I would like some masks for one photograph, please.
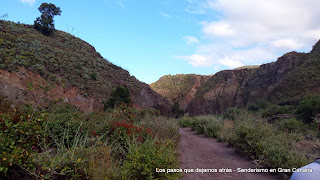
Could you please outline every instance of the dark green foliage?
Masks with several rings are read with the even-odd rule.
[[[40,7],[37,9],[42,13],[41,17],[38,17],[34,22],[34,28],[38,30],[43,34],[48,36],[52,34],[55,29],[54,28],[54,22],[53,17],[56,15],[61,15],[61,11],[60,8],[55,6],[54,4],[42,3]]]
[[[180,109],[178,102],[175,102],[173,106],[172,107],[172,111],[173,115],[175,118],[179,118],[183,116],[184,115],[184,111]]]
[[[182,117],[184,118],[179,120],[179,125],[181,125],[183,127],[191,127],[194,121],[198,120],[197,119],[193,117]]]
[[[265,117],[271,117],[275,115],[284,114],[289,114],[293,112],[294,107],[290,105],[283,106],[275,105],[277,104],[272,104],[262,111],[262,116]]]
[[[224,119],[229,119],[234,120],[236,117],[237,116],[242,113],[243,113],[244,110],[242,109],[237,108],[233,107],[231,107],[227,109],[222,115]]]
[[[296,112],[300,118],[302,118],[305,122],[310,123],[313,121],[313,116],[314,118],[317,113],[320,113],[320,95],[318,94],[313,94],[315,95],[310,95],[305,97],[300,101]]]
[[[292,118],[288,119],[284,119],[277,121],[276,122],[276,126],[277,126],[279,130],[283,131],[287,131],[291,133],[299,131],[303,131],[304,129],[304,125],[303,121],[295,118]]]
[[[258,110],[267,108],[269,105],[269,104],[266,100],[262,99],[257,100],[254,104],[253,104],[249,106],[248,110],[251,111],[258,111]]]
[[[2,106],[1,110],[6,110],[0,112],[0,155],[1,159],[0,164],[0,179],[9,172],[15,172],[15,168],[22,167],[29,170],[33,170],[35,169],[34,165],[32,161],[31,153],[33,153],[36,146],[37,148],[38,139],[42,131],[42,125],[44,120],[45,114],[39,112],[35,113],[31,117],[32,111],[23,111],[21,108],[14,112],[12,109],[8,109]]]
[[[67,147],[71,147],[75,140],[77,135],[78,131],[80,131],[79,126],[80,126],[80,122],[76,120],[75,114],[69,113],[56,113],[49,116],[49,117],[44,126],[45,126],[46,132],[44,133],[50,134],[51,138],[56,141],[60,141],[61,145],[65,145]],[[84,132],[81,133],[85,134]]]
[[[91,73],[90,76],[91,80],[92,80],[96,81],[97,79],[97,73]]]
[[[106,110],[108,108],[113,108],[118,105],[122,103],[128,104],[131,103],[131,99],[130,94],[128,89],[122,86],[118,86],[115,90],[111,92],[111,96],[110,99],[106,102],[104,106],[104,110]]]

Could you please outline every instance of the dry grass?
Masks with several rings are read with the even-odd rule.
[[[112,173],[117,165],[115,161],[112,159],[111,150],[110,148],[106,147],[98,147],[100,148],[93,149],[89,152],[88,156],[90,157],[89,160],[89,169],[88,167],[90,177],[95,180],[100,180],[111,179],[112,175]]]

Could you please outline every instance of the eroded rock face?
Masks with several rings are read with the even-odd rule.
[[[55,84],[47,84],[47,81],[42,78],[39,74],[35,74],[29,71],[24,68],[19,68],[19,72],[11,72],[0,70],[0,93],[13,103],[13,105],[29,104],[36,105],[46,105],[49,103],[49,99],[52,101],[63,101],[75,106],[84,112],[91,112],[94,110],[102,110],[103,107],[101,102],[96,99],[83,96],[80,90],[76,87],[66,88],[61,85]]]
[[[103,110],[103,101],[98,97],[103,95],[97,94],[93,96],[84,96],[82,91],[77,87],[65,87],[62,85],[55,83],[49,83],[38,74],[29,71],[22,67],[20,67],[18,72],[9,72],[4,70],[0,70],[0,94],[5,97],[13,103],[13,105],[31,104],[34,105],[47,105],[51,101],[62,101],[76,107],[82,111],[86,113]],[[155,108],[159,110],[164,114],[169,114],[170,103],[166,100],[160,95],[151,90],[151,88],[146,84],[142,83],[140,84],[142,91],[141,89],[139,93],[139,87],[134,90],[130,89],[131,91],[133,103],[137,106],[143,108]]]
[[[162,77],[156,82],[150,85],[152,89],[166,98],[172,103],[178,103],[180,108],[180,109],[185,110],[190,102],[194,99],[195,95],[203,84],[212,76],[207,75],[183,74],[178,74],[176,75],[167,75]]]
[[[234,106],[239,101],[238,97],[241,92],[240,88],[243,83],[247,73],[252,71],[250,70],[244,69],[242,70],[228,70],[219,72],[210,78],[200,89],[193,100],[188,106],[186,110],[190,115],[213,114],[222,112],[229,107]]]
[[[178,101],[180,109],[184,110],[185,111],[190,102],[193,100],[196,94],[200,88],[211,76],[206,76],[196,75],[194,80],[192,84],[193,84],[192,86],[186,95],[185,94],[179,102]]]
[[[243,107],[255,102],[258,99],[263,99],[272,100],[276,94],[274,89],[283,85],[283,79],[305,62],[307,54],[303,53],[290,52],[281,57],[275,62],[261,65],[259,68],[235,70],[222,71],[213,76],[201,88],[194,99],[188,106],[186,111],[190,113],[190,115],[213,114],[224,112],[227,108],[236,106]],[[297,88],[296,86],[291,88]]]

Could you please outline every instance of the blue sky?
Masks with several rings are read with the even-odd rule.
[[[245,65],[255,65],[274,61],[280,56],[289,51],[308,52],[320,37],[320,24],[318,20],[320,16],[318,9],[320,2],[312,0],[273,0],[266,1],[260,0],[146,0],[98,0],[92,1],[70,0],[54,0],[50,1],[34,0],[1,0],[0,14],[8,13],[8,20],[29,24],[33,24],[33,22],[40,14],[37,8],[44,2],[53,3],[62,9],[62,15],[54,17],[56,29],[71,33],[93,45],[100,54],[111,62],[122,67],[143,82],[150,83],[154,82],[162,76],[168,74],[194,73],[199,74],[213,74],[220,70],[231,69]]]

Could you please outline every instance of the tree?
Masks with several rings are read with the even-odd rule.
[[[8,18],[8,13],[1,15],[0,18],[2,20],[4,20]]]
[[[113,108],[118,105],[122,103],[126,103],[127,104],[131,103],[131,99],[130,94],[128,89],[122,86],[118,86],[115,90],[111,92],[111,96],[109,100],[105,103],[104,108],[105,111],[108,108]]]
[[[179,118],[183,116],[184,115],[184,111],[180,109],[178,102],[175,102],[173,106],[172,107],[171,112],[172,110],[173,115],[175,118]]]
[[[302,119],[307,123],[311,123],[314,119],[315,116],[319,113],[320,113],[320,94],[313,94],[305,97],[300,101],[297,109],[297,113],[301,119]]]
[[[61,15],[61,11],[60,8],[55,6],[54,4],[42,3],[40,7],[37,9],[42,13],[40,18],[39,16],[34,22],[34,28],[38,30],[43,34],[48,36],[52,34],[54,30],[55,30],[54,25],[53,17],[56,15]]]

